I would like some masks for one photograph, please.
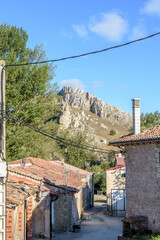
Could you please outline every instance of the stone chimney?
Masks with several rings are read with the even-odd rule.
[[[141,132],[141,128],[140,125],[141,127],[140,118],[140,99],[136,98],[134,98],[133,100],[132,98],[133,106],[133,135],[136,134],[140,133]]]

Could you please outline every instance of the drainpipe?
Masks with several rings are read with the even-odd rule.
[[[24,202],[24,240],[28,239],[27,238],[26,224],[26,210],[28,201],[26,199]]]
[[[40,183],[39,196],[40,199],[42,195],[42,181],[41,179]]]
[[[54,200],[55,202],[58,198],[58,196],[56,196],[50,195],[50,239],[53,240],[55,236],[55,221],[54,206]]]

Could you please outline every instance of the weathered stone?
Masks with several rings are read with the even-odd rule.
[[[100,99],[91,94],[87,92],[88,93],[85,92],[81,89],[73,87],[63,87],[59,94],[61,95],[63,99],[62,102],[68,103],[70,106],[76,108],[90,111],[102,118],[107,119],[113,123],[119,123],[123,125],[132,123],[131,115],[130,114],[125,112],[119,108],[109,105],[111,104],[106,103]]]
[[[107,143],[107,140],[103,139],[100,140],[100,141],[105,144]]]
[[[155,146],[157,150],[160,146],[160,144],[156,143],[150,144],[130,145],[126,147],[126,170],[127,168],[126,175],[126,217],[137,215],[142,215],[148,217],[148,228],[154,232],[159,232],[160,228],[160,210],[159,206],[160,196],[160,175],[159,171],[160,163],[157,167],[157,162],[159,157],[156,153]]]

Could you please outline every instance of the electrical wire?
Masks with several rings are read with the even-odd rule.
[[[112,150],[107,150],[99,148],[97,148],[92,146],[76,143],[78,142],[74,142],[70,140],[64,139],[66,138],[59,137],[53,134],[51,134],[45,131],[30,124],[22,120],[15,117],[8,111],[6,111],[6,113],[5,117],[10,120],[11,119],[37,132],[44,135],[57,141],[60,142],[64,143],[64,144],[72,146],[86,150],[99,153],[103,153],[107,154]]]
[[[85,53],[78,55],[67,57],[56,59],[41,61],[37,62],[33,62],[18,64],[10,64],[4,66],[6,67],[23,66],[30,65],[38,64],[42,64],[51,62],[55,62],[62,61],[70,59],[78,58],[93,54],[95,54],[107,51],[113,49],[123,47],[131,44],[137,42],[145,40],[149,38],[155,37],[156,36],[160,34],[160,32],[156,32],[158,33],[155,33],[151,35],[149,35],[145,37],[141,38],[128,42],[126,42],[126,43],[114,46],[100,50],[90,52],[86,53]]]
[[[56,137],[58,140],[62,140],[67,142],[70,143],[76,143],[74,142],[73,141],[57,136],[56,136],[53,134],[51,134],[51,135]],[[95,149],[104,151],[106,149],[104,149],[93,147],[89,145],[86,145],[77,143],[75,144],[78,144],[84,147],[86,147]],[[22,122],[23,121],[23,123],[30,125],[28,123],[24,122],[24,121],[19,119],[14,117],[17,121],[18,120]],[[47,134],[48,134],[50,133],[44,132],[46,131],[40,130]],[[33,127],[37,129],[39,128],[37,128],[32,125],[32,127]],[[9,115],[13,117],[13,115],[12,116],[11,114]]]

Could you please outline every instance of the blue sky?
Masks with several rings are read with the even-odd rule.
[[[1,2],[0,24],[5,23],[18,26],[26,30],[29,36],[28,46],[32,48],[37,44],[43,44],[48,59],[53,59],[75,55],[91,51],[98,50],[120,44],[155,33],[160,31],[160,0],[97,0],[82,0],[78,1],[74,0],[48,0],[44,1],[40,0],[29,0],[25,1],[19,0],[9,0]],[[58,82],[60,88],[65,85],[80,87],[90,92],[105,101],[126,111],[131,113],[131,98],[141,98],[141,111],[145,113],[148,112],[160,111],[160,96],[159,92],[160,86],[160,35],[153,38],[121,48],[77,59],[57,62],[56,74],[54,81]]]

